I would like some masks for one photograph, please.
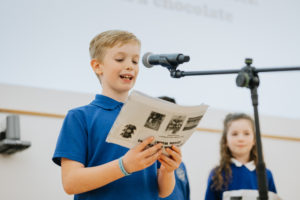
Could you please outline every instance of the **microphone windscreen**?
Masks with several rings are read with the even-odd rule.
[[[142,62],[145,67],[150,68],[154,66],[150,64],[148,60],[151,54],[152,56],[152,53],[150,52],[146,52],[148,53],[145,53],[142,59]]]

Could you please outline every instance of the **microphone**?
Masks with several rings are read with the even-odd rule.
[[[152,65],[161,65],[168,68],[168,69],[171,67],[175,67],[175,68],[180,64],[181,64],[190,60],[190,57],[182,54],[181,53],[167,54],[153,54],[150,52],[146,53],[145,53],[142,59],[142,61],[145,67],[150,68],[154,66]]]

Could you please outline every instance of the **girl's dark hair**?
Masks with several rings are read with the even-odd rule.
[[[227,145],[227,133],[230,126],[232,122],[241,119],[245,119],[250,121],[251,123],[252,128],[253,132],[255,132],[255,128],[253,119],[248,115],[243,113],[230,113],[225,117],[224,121],[224,125],[222,137],[220,143],[220,160],[219,165],[215,167],[213,171],[213,175],[212,179],[213,183],[211,187],[215,190],[221,190],[228,187],[228,186],[232,173],[230,166],[232,155],[230,150]],[[256,144],[254,144],[250,152],[250,161],[253,160],[256,166],[257,162],[257,149]],[[256,140],[255,133],[254,135],[254,140]]]

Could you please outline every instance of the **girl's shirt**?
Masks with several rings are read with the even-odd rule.
[[[212,183],[212,178],[214,174],[214,170],[212,170],[209,176],[205,198],[205,200],[222,200],[223,194],[223,192],[228,191],[232,191],[244,189],[253,190],[258,190],[257,177],[254,162],[252,161],[246,164],[243,164],[236,160],[237,159],[232,159],[232,162],[230,166],[232,171],[232,176],[227,188],[223,187],[221,191],[215,191],[217,190],[211,188],[213,181]],[[267,169],[266,170],[267,175],[268,187],[269,191],[276,193],[276,189],[271,171]]]

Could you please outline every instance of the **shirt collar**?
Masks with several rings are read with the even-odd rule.
[[[94,105],[100,107],[107,110],[113,110],[117,108],[118,107],[122,107],[123,105],[123,103],[121,102],[119,102],[109,97],[102,95],[98,94],[94,97],[96,98],[89,104]]]
[[[253,160],[245,164],[243,164],[234,158],[231,158],[231,162],[233,163],[238,167],[240,167],[244,165],[245,167],[251,171],[255,170],[256,167]]]

